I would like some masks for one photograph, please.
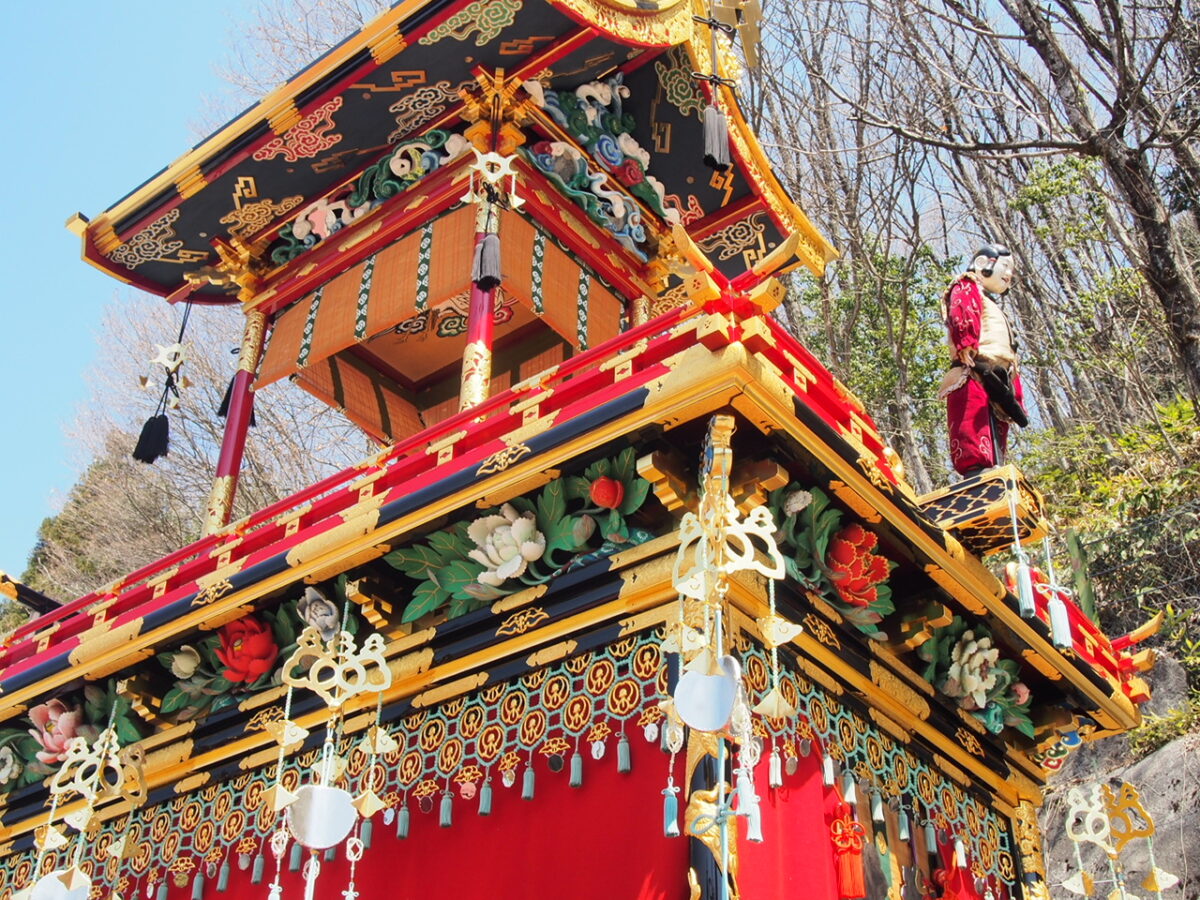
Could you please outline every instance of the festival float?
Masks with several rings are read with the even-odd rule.
[[[1135,646],[1152,627],[1111,641],[1024,552],[1046,534],[1041,495],[1011,465],[919,498],[857,398],[772,317],[793,268],[820,274],[837,253],[783,190],[736,101],[742,65],[754,62],[757,3],[628,0],[406,0],[361,29],[108,210],[71,221],[91,265],[180,307],[220,303],[245,324],[203,536],[171,555],[22,625],[0,650],[0,899],[265,897],[1016,898],[1048,896],[1036,814],[1046,778],[1079,743],[1135,726],[1152,654]],[[340,411],[379,444],[371,459],[233,522],[229,521],[252,412],[284,378]],[[186,370],[185,335],[156,356],[164,399],[134,452],[148,463],[164,452],[171,407]],[[980,560],[998,550],[1013,555],[1009,574]]]

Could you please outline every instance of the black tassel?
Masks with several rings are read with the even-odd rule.
[[[237,376],[236,371],[228,384],[222,400],[217,412],[218,417],[222,418],[226,418],[228,414],[231,401],[232,392]],[[254,411],[252,407],[248,424],[251,428],[256,426],[256,419]]]
[[[167,416],[162,412],[149,418],[144,425],[137,443],[132,453],[134,459],[147,464],[151,464],[158,458],[168,454],[169,442],[169,422]]]
[[[501,284],[501,272],[500,243],[498,235],[489,233],[476,245],[472,271],[472,280],[479,289],[486,291],[493,289]]]
[[[704,115],[704,163],[718,172],[723,172],[730,168],[731,162],[729,147],[728,127],[726,117],[715,105],[710,105],[705,108]]]

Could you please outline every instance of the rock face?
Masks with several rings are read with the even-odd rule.
[[[1200,899],[1200,781],[1200,734],[1191,734],[1176,739],[1140,761],[1133,757],[1128,738],[1121,736],[1095,741],[1080,747],[1049,785],[1040,818],[1045,838],[1045,851],[1052,898],[1066,900],[1083,896],[1065,887],[1063,882],[1078,881],[1081,868],[1076,857],[1076,845],[1066,834],[1070,790],[1095,784],[1106,784],[1116,793],[1123,781],[1134,785],[1156,828],[1153,850],[1156,867],[1179,878],[1179,883],[1161,894],[1165,898]],[[1143,713],[1162,716],[1186,704],[1187,682],[1182,666],[1168,657],[1160,657],[1153,674],[1152,696]],[[1130,840],[1120,854],[1128,900],[1157,896],[1144,883],[1152,868],[1147,840],[1139,838]],[[1115,889],[1107,857],[1095,844],[1079,843],[1082,870],[1096,882],[1092,897],[1105,898]]]

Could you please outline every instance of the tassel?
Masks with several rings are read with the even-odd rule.
[[[397,816],[397,824],[396,833],[398,838],[403,839],[407,838],[409,834],[410,818],[410,814],[406,803],[401,807]]]
[[[220,867],[217,882],[217,890],[224,893],[228,888],[228,884],[231,872],[231,870],[228,859],[224,859]]]
[[[217,413],[218,417],[223,418],[227,417],[231,401],[233,389],[236,381],[237,373],[232,376],[228,384],[221,403],[218,408]],[[256,427],[256,421],[255,413],[252,406],[250,413],[248,424],[251,427]]]
[[[1023,618],[1032,618],[1036,613],[1036,607],[1031,573],[1029,565],[1024,562],[1019,562],[1017,568],[1017,576],[1019,612]]]
[[[1068,649],[1073,648],[1073,638],[1068,610],[1064,600],[1054,591],[1048,604],[1048,610],[1050,615],[1051,635],[1054,646],[1060,649]]]
[[[492,812],[493,792],[490,776],[485,781],[480,791],[479,808],[477,813],[481,816],[490,816]]]
[[[256,885],[262,883],[264,876],[265,864],[265,860],[261,853],[254,856],[251,878],[251,883]]]
[[[364,849],[370,849],[372,843],[373,833],[373,823],[371,819],[365,819],[360,830],[360,840],[362,841]]]
[[[476,245],[471,277],[473,282],[480,290],[487,291],[494,289],[501,283],[500,241],[498,235],[493,233],[487,233]]]
[[[871,805],[870,803],[872,821],[877,824],[884,824],[885,820],[883,800],[881,794],[877,791],[872,791],[871,796]]]
[[[298,841],[292,845],[289,857],[288,868],[291,872],[299,871],[301,867],[303,847]]]
[[[667,788],[663,790],[664,798],[664,833],[666,837],[680,837],[680,832],[678,821],[678,788],[674,786],[673,780],[669,778]]]
[[[535,772],[530,762],[527,766],[524,772],[522,787],[521,799],[526,800],[530,800],[534,799],[535,787]]]
[[[745,809],[756,802],[756,796],[754,788],[753,779],[749,770],[745,768],[739,768],[737,772],[735,789],[737,794],[740,808]]]
[[[168,900],[169,887],[165,879],[159,885],[156,894],[156,900]]]
[[[824,787],[834,787],[835,779],[834,760],[830,756],[826,755],[823,759],[822,764],[822,778]]]
[[[619,736],[617,750],[618,763],[617,770],[619,774],[628,774],[631,770],[630,744],[626,735],[623,731]]]
[[[723,172],[730,168],[731,164],[727,118],[716,106],[710,104],[705,108],[703,129],[704,139],[704,163],[718,172]]]
[[[580,753],[577,751],[571,756],[570,769],[569,786],[575,788],[581,787],[583,783],[583,759]]]
[[[336,846],[327,848],[324,854],[324,859],[327,861],[334,861],[336,858]]]
[[[203,874],[198,871],[193,880],[191,896],[191,900],[203,900],[205,881]]]
[[[165,413],[160,413],[149,418],[144,425],[136,445],[131,456],[136,460],[147,464],[151,464],[160,457],[168,454],[169,446],[169,421]]]
[[[965,845],[961,838],[956,837],[954,841],[954,849],[956,864],[958,868],[965,869],[967,865],[967,858]]]
[[[770,788],[781,788],[783,783],[782,774],[782,761],[778,749],[773,748],[770,753],[769,757],[768,772],[768,784]]]
[[[852,773],[846,772],[843,777],[843,799],[846,804],[853,807],[857,804],[857,791],[855,779]]]
[[[925,845],[927,853],[932,857],[936,857],[938,853],[938,842],[936,832],[932,822],[928,822],[924,827]]]
[[[756,797],[754,801],[745,811],[747,816],[747,829],[746,834],[747,840],[757,843],[762,843],[764,840],[762,830],[761,807]]]
[[[909,818],[905,811],[901,810],[898,815],[897,826],[898,837],[900,841],[909,842],[911,837]]]
[[[452,826],[452,805],[453,801],[451,792],[447,789],[443,794],[440,806],[439,819],[439,825],[443,828],[448,828]]]

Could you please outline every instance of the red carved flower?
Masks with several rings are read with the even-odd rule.
[[[252,683],[270,670],[278,657],[279,651],[270,628],[251,615],[219,628],[218,634],[221,646],[216,649],[217,656],[226,667],[224,677],[232,682]]]
[[[834,575],[835,584],[844,601],[858,607],[867,607],[878,599],[877,586],[886,581],[891,570],[887,558],[873,552],[878,543],[878,536],[855,522],[840,530],[829,543],[828,564]]]
[[[616,172],[623,184],[630,187],[637,185],[645,180],[645,175],[642,166],[635,160],[627,158],[617,167]]]
[[[623,483],[613,478],[606,476],[602,476],[593,481],[590,487],[590,498],[598,506],[603,508],[614,509],[620,506],[623,501],[625,489]]]

